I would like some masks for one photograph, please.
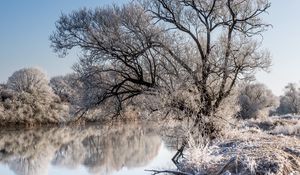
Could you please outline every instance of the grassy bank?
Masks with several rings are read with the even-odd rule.
[[[221,138],[215,140],[207,144],[200,143],[195,143],[195,139],[189,138],[188,147],[184,153],[184,158],[180,159],[178,166],[181,173],[186,174],[215,174],[219,175],[226,174],[241,174],[250,175],[254,174],[263,175],[268,174],[279,175],[296,174],[300,172],[300,142],[299,138],[300,134],[299,129],[299,120],[295,119],[283,119],[279,118],[273,119],[271,118],[263,121],[257,120],[248,120],[241,123],[234,129],[226,131],[226,134]]]

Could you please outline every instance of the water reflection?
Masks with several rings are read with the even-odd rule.
[[[120,170],[124,167],[131,168],[142,167],[150,163],[157,155],[162,144],[161,137],[154,132],[153,126],[138,124],[125,124],[96,125],[83,127],[70,127],[44,128],[29,130],[0,131],[0,163],[7,166],[17,175],[35,175],[48,174],[49,168],[54,167],[62,167],[70,169],[75,169],[83,166],[90,174],[110,174]]]

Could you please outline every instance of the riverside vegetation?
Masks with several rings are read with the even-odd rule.
[[[50,37],[51,46],[58,55],[64,57],[71,49],[76,48],[81,51],[79,62],[73,66],[73,73],[48,79],[41,69],[33,68],[26,68],[16,71],[0,89],[0,126],[30,126],[50,124],[64,125],[78,123],[116,120],[175,121],[180,122],[185,131],[181,133],[182,145],[180,153],[185,156],[174,159],[177,170],[155,170],[149,171],[155,174],[163,173],[178,174],[296,174],[300,172],[299,123],[297,115],[300,111],[300,91],[296,84],[291,83],[287,85],[283,96],[277,98],[264,84],[252,82],[258,70],[268,70],[271,64],[270,53],[262,47],[262,34],[271,26],[262,19],[272,4],[267,0],[138,0],[119,6],[100,7],[93,9],[81,9],[62,15],[56,23],[56,29]]]

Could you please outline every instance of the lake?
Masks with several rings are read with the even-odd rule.
[[[117,122],[106,124],[91,124],[82,126],[43,127],[32,129],[0,129],[0,174],[9,175],[90,175],[100,174],[121,175],[129,175],[152,174],[144,170],[148,169],[165,169],[174,168],[171,158],[175,153],[175,149],[180,144],[177,138],[173,137],[173,132],[177,129],[170,130],[163,126],[155,124],[131,122],[124,123],[122,122]]]

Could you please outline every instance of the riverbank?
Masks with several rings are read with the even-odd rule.
[[[223,138],[215,140],[209,144],[195,144],[192,139],[189,140],[188,147],[184,153],[184,158],[180,160],[178,166],[180,171],[184,174],[210,174],[223,175],[227,174],[235,175],[239,174],[248,175],[256,174],[261,175],[269,174],[278,175],[296,174],[300,173],[300,123],[298,119],[291,119],[271,118],[264,121],[252,120],[244,121],[241,123],[234,129],[227,131]]]

